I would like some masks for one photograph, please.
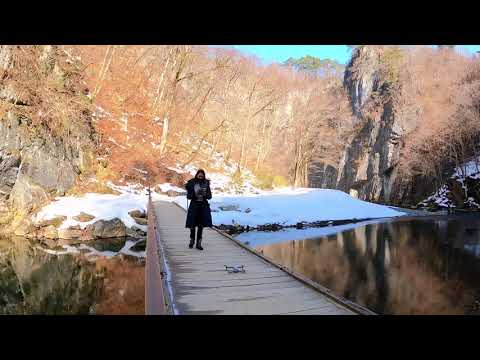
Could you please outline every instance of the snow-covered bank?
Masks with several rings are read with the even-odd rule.
[[[92,224],[99,220],[110,220],[114,218],[118,218],[128,227],[136,226],[136,227],[146,231],[147,227],[136,223],[134,219],[128,213],[133,210],[139,210],[146,211],[148,200],[148,196],[145,188],[139,185],[117,186],[109,183],[110,187],[120,193],[119,195],[91,193],[87,193],[82,196],[77,197],[73,196],[58,197],[54,201],[47,205],[35,216],[34,221],[39,222],[61,216],[65,216],[68,218],[59,226],[62,229],[77,225],[84,229],[87,225]],[[92,220],[85,222],[76,221],[73,217],[78,215],[83,212],[95,217]],[[173,201],[170,197],[152,192],[152,196],[153,200],[158,200]],[[166,189],[176,189],[169,184],[161,184]]]
[[[336,190],[300,188],[300,189],[283,188],[270,191],[263,191],[259,194],[248,193],[240,195],[223,194],[215,191],[211,201],[212,217],[214,225],[227,224],[235,224],[255,226],[271,223],[276,223],[284,225],[291,225],[301,222],[310,222],[328,220],[339,220],[394,217],[406,215],[405,213],[380,205],[358,200],[343,192]],[[136,224],[129,212],[137,209],[146,210],[148,198],[145,189],[137,186],[112,186],[115,190],[120,191],[119,195],[88,193],[81,197],[60,197],[42,209],[35,218],[37,222],[49,219],[62,215],[68,218],[61,224],[62,228],[78,225],[82,228],[99,220],[110,220],[117,217],[128,227],[137,226],[146,232],[146,227]],[[185,196],[170,197],[152,192],[153,200],[174,201],[186,210],[187,200]],[[87,222],[79,222],[72,218],[82,212],[95,216],[95,218]],[[160,184],[165,188],[172,188],[168,185]]]
[[[406,215],[402,212],[394,210],[386,206],[370,203],[356,199],[341,191],[335,190],[302,188],[298,189],[284,188],[258,194],[251,194],[239,196],[217,195],[211,200],[212,218],[215,225],[236,223],[243,225],[256,226],[269,223],[277,223],[285,225],[291,225],[301,222],[310,222],[326,220],[338,220],[395,217]],[[175,201],[181,206],[186,208],[186,199],[176,197]],[[224,211],[220,209],[230,206],[236,210]]]
[[[452,176],[433,194],[418,204],[421,207],[429,207],[433,209],[450,208],[457,208],[476,209],[480,208],[480,195],[477,190],[478,185],[480,182],[480,172],[479,165],[480,161],[473,159],[456,168]]]

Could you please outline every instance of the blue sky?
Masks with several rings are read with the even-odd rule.
[[[232,47],[242,52],[257,56],[263,63],[267,64],[273,62],[282,62],[286,60],[290,57],[297,58],[307,55],[315,56],[321,58],[330,58],[344,64],[349,60],[350,52],[346,45],[233,45]],[[480,50],[480,45],[457,45],[457,49],[464,50],[472,54]]]

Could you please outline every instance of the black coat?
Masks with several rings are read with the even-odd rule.
[[[190,228],[195,226],[210,227],[212,226],[212,221],[211,212],[209,204],[207,200],[211,199],[212,197],[209,180],[205,180],[207,185],[206,190],[206,199],[200,202],[196,200],[194,189],[195,179],[191,179],[186,183],[185,187],[187,191],[187,199],[191,200],[190,204],[188,208],[186,223],[186,227]]]

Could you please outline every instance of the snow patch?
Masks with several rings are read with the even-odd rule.
[[[406,215],[402,212],[394,210],[386,206],[371,203],[356,199],[339,190],[300,188],[297,189],[285,188],[259,194],[253,194],[234,196],[218,196],[211,199],[212,218],[214,225],[227,224],[237,224],[255,226],[271,223],[277,223],[285,225],[293,225],[302,221],[310,222],[328,220],[336,220],[396,217]],[[186,210],[186,199],[175,196],[175,202]],[[219,208],[228,205],[234,205],[239,210],[223,211]]]

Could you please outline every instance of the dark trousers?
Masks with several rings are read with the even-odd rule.
[[[197,232],[197,240],[202,238],[203,227],[199,226],[198,225]],[[190,239],[195,240],[195,227],[191,227],[190,230]]]

